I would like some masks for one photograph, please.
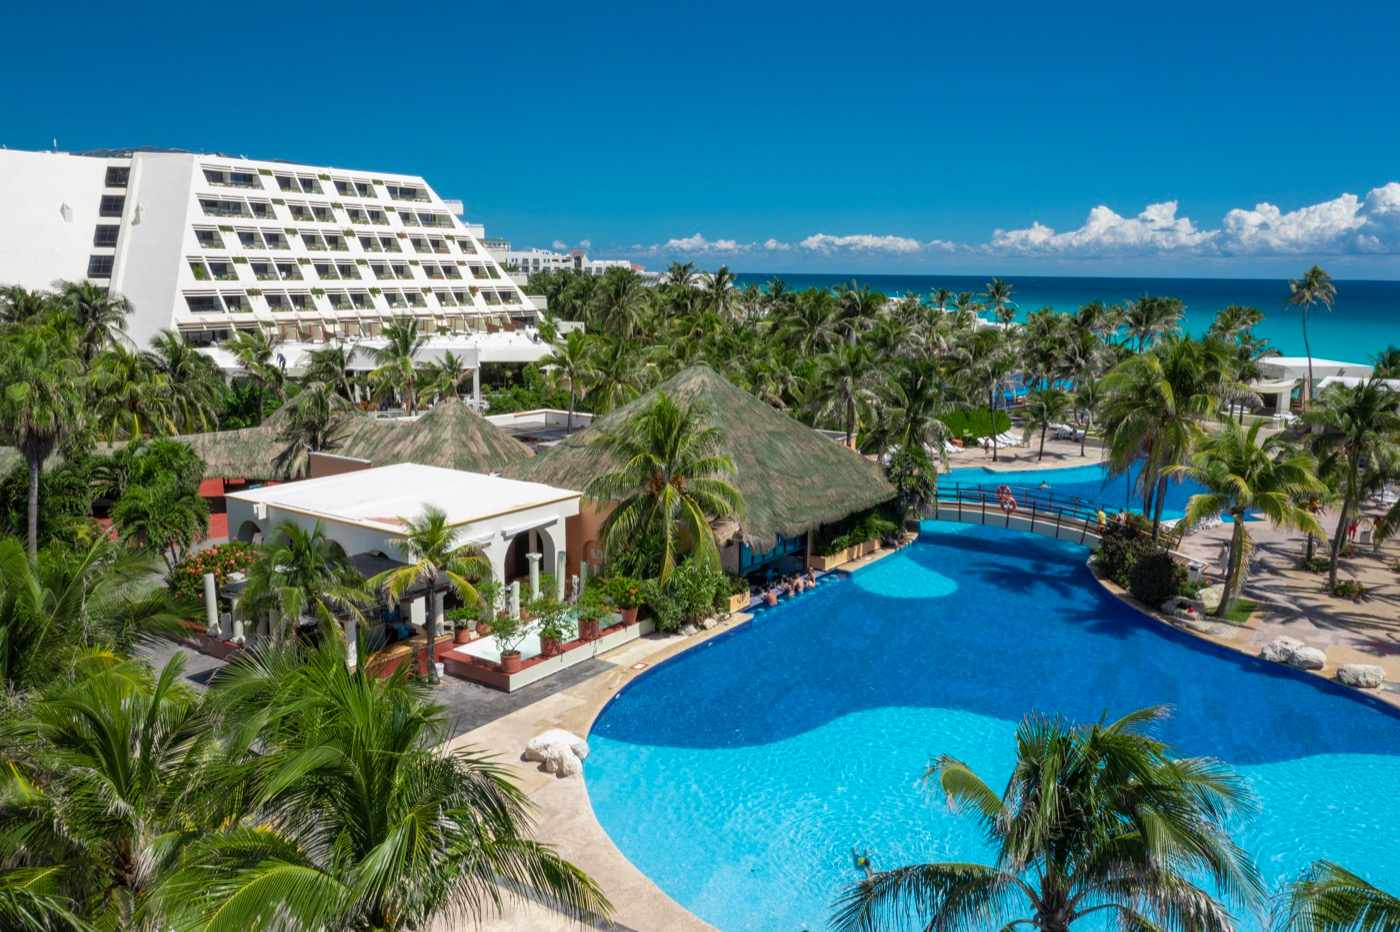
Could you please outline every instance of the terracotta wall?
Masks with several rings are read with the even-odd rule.
[[[581,501],[579,515],[566,519],[566,565],[571,576],[579,573],[579,567],[584,555],[591,549],[597,552],[596,560],[601,558],[600,527],[611,510],[585,499]],[[590,568],[591,572],[597,569],[596,561]]]

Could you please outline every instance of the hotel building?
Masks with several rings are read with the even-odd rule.
[[[217,345],[238,331],[259,328],[281,339],[284,365],[294,374],[308,351],[328,341],[373,342],[388,321],[405,315],[419,319],[421,331],[434,335],[424,359],[449,349],[475,368],[482,362],[530,362],[548,353],[533,331],[543,301],[529,299],[483,244],[485,228],[461,220],[461,202],[443,200],[422,177],[255,160],[234,156],[134,149],[83,153],[0,151],[0,284],[49,289],[58,280],[91,279],[130,299],[134,309],[127,333],[142,348],[160,329],[175,328],[229,369],[237,366]]]

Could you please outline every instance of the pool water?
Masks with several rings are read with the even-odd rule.
[[[677,902],[721,929],[778,932],[824,928],[834,896],[858,878],[851,852],[868,852],[877,869],[933,860],[990,858],[992,852],[973,819],[953,814],[917,782],[929,758],[946,752],[967,762],[994,787],[1002,788],[1013,764],[1015,725],[1033,709],[1085,722],[1164,702],[1176,711],[1157,731],[1182,754],[1219,756],[1246,776],[1259,800],[1259,813],[1239,824],[1236,837],[1256,858],[1271,890],[1317,858],[1337,859],[1388,889],[1400,891],[1400,800],[1400,715],[1325,682],[1197,641],[1146,618],[1100,589],[1085,566],[1086,550],[1070,543],[998,528],[927,522],[918,543],[823,588],[762,613],[755,621],[642,674],[604,709],[592,729],[585,778],[595,814],[623,853]]]
[[[1025,487],[1037,487],[1043,482],[1048,483],[1055,493],[1073,496],[1096,504],[1112,514],[1120,510],[1140,511],[1142,496],[1136,489],[1140,466],[1134,466],[1125,474],[1111,477],[1104,462],[1092,462],[1082,466],[1031,470],[997,471],[978,466],[961,467],[952,469],[938,478],[940,488],[952,488],[953,484],[976,485],[996,485],[1004,483]],[[1204,491],[1204,487],[1190,478],[1181,478],[1168,481],[1163,514],[1164,520],[1183,517],[1189,497]]]

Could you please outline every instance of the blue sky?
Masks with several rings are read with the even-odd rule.
[[[206,149],[424,175],[443,195],[463,198],[470,218],[522,245],[589,244],[595,256],[632,256],[653,267],[677,257],[749,270],[1264,276],[1293,273],[1316,258],[1340,277],[1400,278],[1400,59],[1391,47],[1400,27],[1397,6],[1337,8],[1319,4],[892,4],[378,4],[309,8],[292,4],[84,6],[23,1],[7,6],[0,142],[14,148],[88,148],[137,144]]]

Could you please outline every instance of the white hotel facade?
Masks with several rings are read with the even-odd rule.
[[[422,177],[171,151],[115,150],[84,154],[0,150],[0,284],[42,289],[59,280],[92,280],[128,298],[134,309],[127,333],[142,349],[160,329],[176,329],[231,371],[238,367],[218,345],[238,331],[259,328],[277,337],[288,372],[298,372],[307,352],[331,341],[373,343],[389,320],[407,315],[420,320],[420,331],[433,335],[424,360],[449,349],[474,368],[485,362],[532,362],[548,352],[533,332],[540,310],[483,244],[485,229],[460,219],[461,203],[443,200]]]

